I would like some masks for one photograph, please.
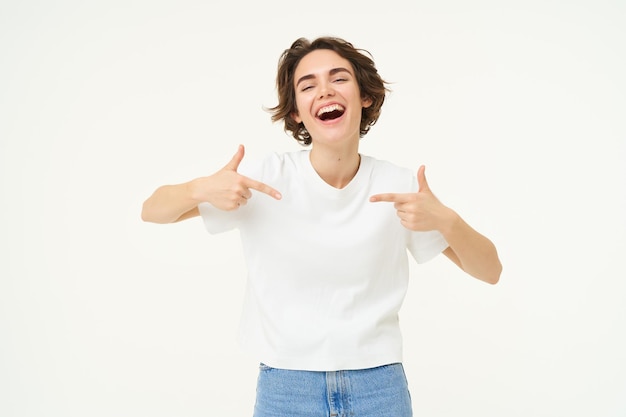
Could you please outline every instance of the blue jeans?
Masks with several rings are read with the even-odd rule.
[[[412,417],[411,401],[406,378],[402,364],[397,363],[369,369],[323,372],[286,370],[273,368],[261,364],[257,384],[257,394],[254,412],[254,417]]]

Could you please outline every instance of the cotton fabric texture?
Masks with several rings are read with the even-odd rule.
[[[337,189],[323,181],[311,165],[309,149],[282,154],[274,153],[254,163],[242,162],[239,173],[269,185],[281,192],[283,198],[279,201],[256,191],[247,204],[234,211],[220,211],[206,202],[198,206],[206,228],[211,234],[239,229],[248,272],[239,339],[243,347],[251,352],[258,361],[274,368],[315,371],[331,371],[370,368],[402,362],[402,343],[398,314],[408,286],[408,252],[419,263],[429,261],[449,245],[438,231],[414,232],[402,227],[392,203],[368,201],[371,195],[391,192],[404,193],[418,191],[416,172],[362,154],[357,174],[345,188]]]

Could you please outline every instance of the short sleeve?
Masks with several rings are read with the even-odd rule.
[[[424,263],[434,258],[449,246],[449,245],[443,236],[438,230],[422,232],[410,231],[408,246],[409,251],[417,263]],[[418,192],[418,185],[416,176],[412,175],[411,192]]]
[[[434,258],[449,246],[447,242],[441,233],[437,231],[419,232],[412,232],[410,234],[410,238],[408,248],[413,257],[417,263],[424,263]]]
[[[211,234],[216,234],[228,231],[237,228],[241,215],[241,209],[232,211],[224,211],[216,208],[209,203],[201,203],[198,208],[206,230]]]

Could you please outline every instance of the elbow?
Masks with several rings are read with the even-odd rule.
[[[166,217],[166,214],[159,211],[156,207],[152,207],[148,204],[144,203],[140,216],[142,221],[145,222],[157,224],[167,224],[176,222],[179,218],[174,218]]]
[[[142,206],[141,215],[141,220],[145,222],[152,222],[152,221],[149,210],[146,203],[148,202],[144,202]]]
[[[487,283],[493,285],[497,284],[500,279],[503,267],[498,255],[497,256],[497,252],[488,263],[489,266],[486,270],[485,268],[483,276],[481,279]]]
[[[467,271],[470,275],[479,280],[489,284],[494,285],[499,282],[502,270],[502,264],[498,261],[489,268],[478,271]]]
[[[499,261],[496,267],[495,267],[493,272],[487,275],[483,280],[488,283],[492,285],[494,285],[498,283],[499,282],[502,270],[502,266],[500,262]]]
[[[464,268],[462,264],[458,266],[460,266],[462,270],[472,277],[489,284],[494,285],[499,282],[502,270],[502,266],[498,259],[495,264],[489,265],[490,266],[484,265],[478,269],[468,269]]]
[[[499,281],[500,278],[499,275],[491,277],[488,279],[484,281],[491,285],[496,285]]]
[[[150,208],[149,203],[148,205],[146,200],[143,204],[141,212],[141,219],[143,222],[156,223],[161,223]]]

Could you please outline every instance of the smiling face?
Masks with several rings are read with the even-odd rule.
[[[371,99],[362,99],[352,65],[348,61],[332,50],[326,49],[319,49],[311,52],[302,58],[296,68],[294,76],[294,83],[297,112],[291,115],[298,124],[302,122],[311,136],[313,143],[338,143],[358,141],[360,137],[359,132],[362,108],[371,106]]]

